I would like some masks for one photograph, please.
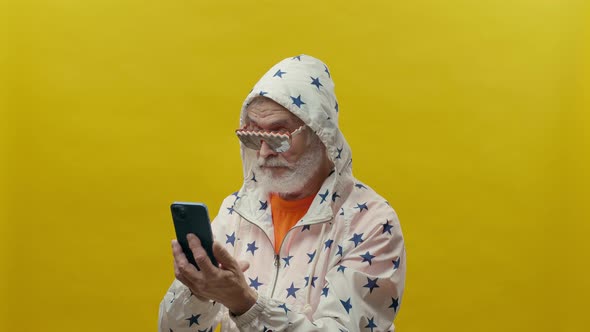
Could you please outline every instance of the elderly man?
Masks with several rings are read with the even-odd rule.
[[[212,225],[215,241],[212,249],[220,265],[212,266],[198,238],[189,234],[188,240],[200,270],[189,264],[176,240],[172,244],[176,279],[160,304],[159,331],[211,331],[220,323],[222,331],[394,331],[393,320],[399,309],[405,281],[405,248],[398,218],[388,202],[369,187],[353,178],[351,151],[337,124],[339,110],[330,73],[325,63],[306,55],[300,55],[280,62],[270,69],[254,87],[243,104],[240,121],[242,126],[236,133],[241,142],[244,177],[242,188],[225,199]]]

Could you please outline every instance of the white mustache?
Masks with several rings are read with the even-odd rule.
[[[265,159],[261,157],[257,159],[257,163],[259,167],[290,167],[290,164],[285,161],[279,160],[278,158],[266,159]]]

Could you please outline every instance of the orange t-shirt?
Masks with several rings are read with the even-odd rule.
[[[285,200],[276,194],[271,194],[270,199],[275,241],[275,253],[278,253],[283,240],[288,231],[305,215],[311,204],[315,196],[313,195],[307,197],[299,200]]]

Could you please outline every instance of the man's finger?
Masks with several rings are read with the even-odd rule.
[[[241,270],[238,263],[232,256],[224,247],[224,246],[217,242],[213,242],[213,253],[218,262],[225,268],[223,269],[232,270]]]
[[[193,234],[188,234],[187,238],[190,248],[193,253],[194,258],[201,271],[206,274],[216,273],[216,268],[211,262],[205,250],[202,246],[199,238]]]
[[[174,260],[176,265],[178,266],[179,262],[182,258],[186,259],[186,257],[184,254],[180,245],[176,239],[174,239],[171,244],[173,255]]]
[[[193,274],[197,271],[196,267],[191,264],[186,257],[180,245],[177,240],[172,240],[172,245],[173,253],[175,268],[175,275],[177,272],[181,274],[188,273]]]

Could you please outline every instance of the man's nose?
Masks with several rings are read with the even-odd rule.
[[[265,141],[262,141],[260,150],[259,152],[259,156],[265,158],[266,158],[269,156],[276,155],[277,153],[273,150],[270,147]]]

